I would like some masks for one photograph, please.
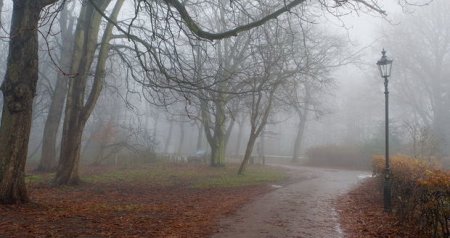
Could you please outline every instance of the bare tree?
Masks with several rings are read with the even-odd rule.
[[[42,9],[58,0],[14,0],[8,62],[5,78],[1,86],[4,99],[2,118],[0,129],[0,199],[2,203],[24,202],[28,200],[24,182],[24,170],[31,124],[32,104],[36,89],[36,83],[38,79],[37,33]],[[205,30],[194,21],[184,4],[176,0],[167,0],[163,1],[138,1],[137,10],[143,9],[151,16],[156,16],[161,8],[166,8],[165,15],[176,20],[174,24],[184,24],[186,30],[201,38],[210,39],[221,39],[227,37],[234,36],[239,33],[261,25],[268,21],[274,19],[298,5],[306,3],[306,0],[294,0],[287,3],[283,1],[273,5],[274,11],[244,25],[237,26],[230,30],[214,33]],[[79,157],[79,145],[73,143],[71,138],[66,137],[62,144],[63,150],[62,155],[69,155],[60,162],[59,171],[55,180],[56,184],[77,183],[78,179],[76,163],[72,162]],[[327,3],[340,9],[347,7],[353,9],[363,7],[384,13],[374,1],[369,3],[362,0],[351,0],[343,2],[325,1],[320,3],[330,7]],[[140,38],[126,30],[119,28],[112,14],[109,18],[102,9],[103,1],[96,1],[95,7],[103,17],[105,17],[132,41],[137,42]],[[92,109],[85,110],[82,117],[74,117],[72,123],[66,123],[63,133],[68,131],[78,131],[83,123],[78,123],[84,121]],[[72,71],[84,76],[89,69],[90,62],[78,62],[72,61],[73,65],[77,70]],[[95,103],[98,93],[94,93],[88,100],[88,104]],[[78,98],[73,101],[68,100],[68,104],[74,103],[83,104],[83,98]],[[74,88],[76,84],[72,84],[69,89],[69,94],[77,89],[84,90],[81,88]],[[73,139],[78,142],[81,132],[76,132]],[[86,48],[78,52],[91,52]],[[83,65],[83,71],[79,70],[79,63]],[[97,72],[99,77],[103,77],[101,70]],[[159,69],[165,71],[163,65],[159,65]],[[71,117],[71,113],[67,112],[66,117]],[[149,55],[156,51],[148,51]],[[76,38],[77,46],[80,39]],[[160,8],[154,8],[155,3]],[[141,44],[147,44],[141,40]],[[70,130],[74,126],[76,130]],[[78,82],[83,80],[72,80]],[[237,7],[238,11],[242,9]],[[91,90],[96,92],[100,90]]]
[[[450,117],[450,84],[448,79],[450,76],[450,70],[446,66],[450,64],[450,29],[447,27],[442,27],[450,24],[450,16],[447,14],[450,9],[450,3],[447,1],[437,0],[432,2],[429,6],[418,9],[415,13],[407,16],[403,18],[403,24],[396,26],[392,26],[391,32],[395,30],[396,34],[391,34],[386,31],[389,44],[393,46],[391,51],[397,65],[394,76],[396,80],[393,80],[393,86],[400,94],[403,105],[407,105],[409,111],[408,115],[412,114],[416,115],[417,123],[421,124],[424,128],[428,127],[432,128],[434,136],[440,140],[440,152],[449,155],[450,131],[448,124]]]
[[[345,45],[344,41],[337,36],[321,32],[317,29],[315,29],[313,24],[304,24],[300,23],[300,31],[297,35],[301,34],[296,42],[295,47],[297,51],[295,58],[295,63],[300,66],[301,71],[298,75],[299,78],[294,78],[284,85],[283,95],[280,98],[287,107],[294,110],[298,120],[298,124],[296,136],[294,142],[292,160],[297,162],[301,154],[301,148],[307,121],[310,113],[314,113],[316,119],[323,113],[322,102],[322,98],[333,84],[333,80],[330,76],[330,72],[338,67],[354,62],[357,56],[344,53]]]
[[[244,156],[237,174],[243,174],[247,164],[251,157],[256,140],[263,131],[268,121],[269,117],[273,112],[273,106],[276,102],[276,95],[283,84],[287,82],[288,78],[292,77],[299,72],[299,68],[292,62],[294,49],[290,47],[293,39],[290,33],[283,31],[278,25],[267,24],[261,30],[257,42],[253,48],[252,58],[255,63],[255,71],[248,81],[248,87],[250,87],[247,105],[249,109],[250,129],[250,134]]]
[[[61,152],[57,172],[54,181],[55,185],[72,184],[79,184],[78,167],[80,157],[81,143],[83,131],[87,121],[93,110],[102,90],[104,82],[106,62],[109,54],[110,46],[110,42],[114,25],[110,22],[104,31],[96,64],[95,73],[92,86],[85,102],[85,94],[87,87],[87,81],[90,69],[93,62],[97,44],[97,38],[102,17],[95,9],[92,4],[86,3],[82,8],[75,33],[75,41],[77,43],[73,51],[72,62],[72,72],[77,72],[77,76],[69,82],[69,89],[66,103],[66,107],[61,146]],[[110,17],[115,22],[125,0],[117,0]],[[107,8],[111,0],[96,1],[103,11]]]
[[[61,45],[59,56],[59,66],[63,71],[57,71],[57,79],[54,91],[51,97],[51,102],[44,128],[42,149],[40,162],[37,171],[50,171],[56,167],[56,159],[57,135],[62,116],[65,98],[67,93],[67,73],[69,72],[71,55],[73,43],[75,19],[70,13],[73,11],[74,3],[70,9],[69,4],[65,4],[64,9],[60,12],[59,24],[61,35],[60,43]]]

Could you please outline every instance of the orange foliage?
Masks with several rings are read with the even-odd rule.
[[[100,129],[93,134],[92,139],[97,142],[104,143],[108,143],[115,140],[116,137],[118,133],[118,130],[116,126],[112,122],[108,122]]]
[[[395,212],[400,216],[408,219],[413,218],[421,228],[423,232],[431,237],[450,237],[449,227],[450,217],[450,171],[439,170],[428,163],[402,155],[398,155],[391,158],[392,184],[393,199]],[[382,183],[385,164],[384,156],[375,156],[373,159],[373,171],[375,175],[381,175],[377,177]]]

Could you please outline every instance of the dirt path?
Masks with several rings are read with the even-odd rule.
[[[368,172],[354,171],[343,171],[339,170],[291,166],[282,166],[300,181],[283,187],[280,187],[274,191],[265,195],[246,205],[235,214],[220,221],[220,231],[211,237],[216,238],[273,238],[283,237],[320,238],[324,237],[331,238],[339,238],[344,236],[338,222],[338,217],[333,205],[334,201],[339,195],[348,190],[358,182],[363,176],[367,176]]]

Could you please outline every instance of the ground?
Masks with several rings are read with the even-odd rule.
[[[19,206],[0,206],[0,237],[207,237],[214,232],[219,218],[233,212],[251,199],[267,192],[272,189],[267,185],[267,181],[278,181],[279,172],[270,170],[264,171],[264,177],[259,173],[250,171],[248,175],[239,177],[235,174],[238,168],[214,169],[199,165],[191,166],[175,165],[112,170],[97,168],[84,174],[85,181],[81,186],[53,188],[47,184],[52,175],[31,175],[27,177],[29,181],[29,192],[33,203]]]
[[[336,204],[337,210],[340,216],[340,222],[343,229],[346,233],[348,238],[358,238],[362,237],[369,238],[427,238],[421,236],[417,227],[412,224],[408,223],[408,219],[401,219],[391,214],[384,212],[383,203],[383,196],[380,189],[378,189],[379,185],[374,178],[368,178],[349,192],[339,197]]]
[[[289,171],[290,176],[296,178],[295,182],[288,185],[280,187],[276,190],[261,196],[252,202],[246,205],[233,215],[221,220],[220,225],[221,229],[219,233],[212,236],[215,238],[225,238],[229,237],[238,238],[243,238],[296,237],[324,237],[337,238],[345,236],[339,224],[339,218],[337,213],[334,208],[334,204],[339,195],[344,194],[357,184],[362,178],[367,176],[368,172],[356,171],[345,171],[334,169],[329,169],[293,166],[282,166]]]
[[[400,227],[394,218],[382,212],[381,198],[368,176],[367,172],[293,166],[273,166],[269,169],[260,167],[251,168],[245,177],[235,175],[236,167],[219,168],[213,169],[202,165],[170,164],[117,169],[98,167],[84,171],[85,182],[80,186],[55,188],[48,185],[51,174],[31,175],[27,177],[30,193],[33,203],[19,206],[0,206],[0,237],[212,237],[216,238],[229,237],[237,238],[266,237],[412,237],[404,227]]]

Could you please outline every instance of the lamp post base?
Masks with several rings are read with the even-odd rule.
[[[387,212],[391,212],[392,210],[392,205],[391,200],[392,194],[391,185],[392,187],[391,180],[391,173],[390,169],[386,169],[385,173],[384,186],[384,211]]]

